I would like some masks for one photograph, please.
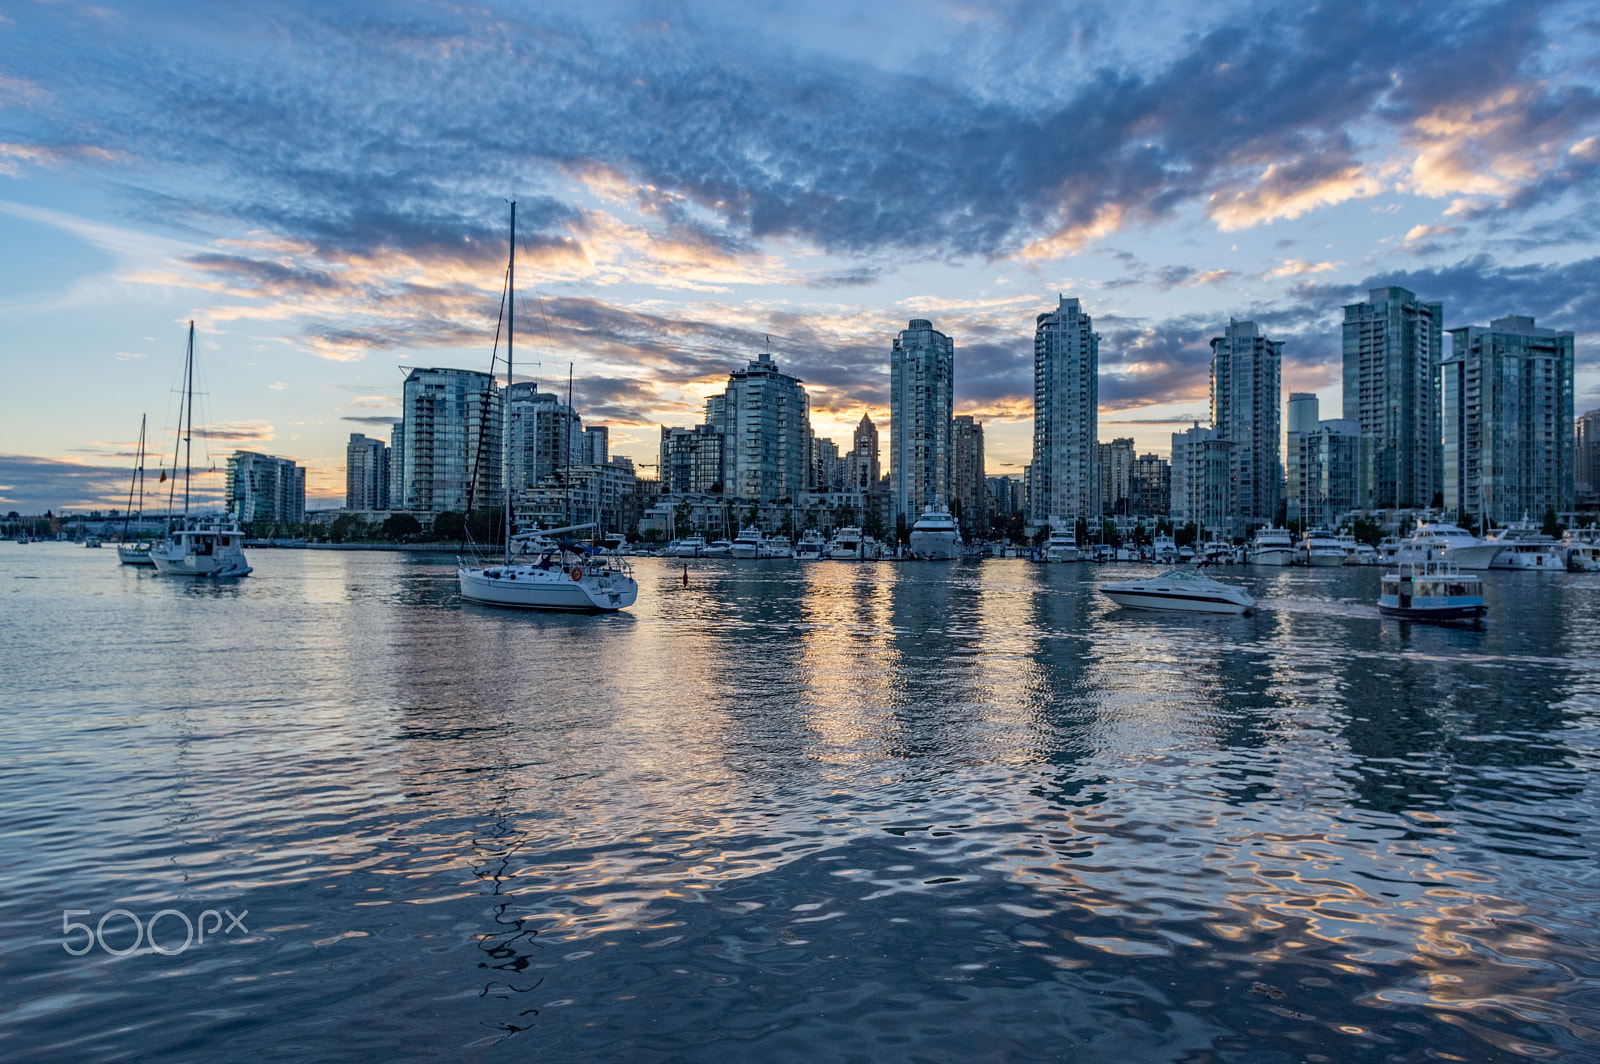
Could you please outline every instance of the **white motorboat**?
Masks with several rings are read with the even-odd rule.
[[[1481,571],[1495,566],[1494,561],[1505,548],[1505,544],[1478,538],[1468,531],[1452,523],[1419,521],[1412,533],[1398,543],[1392,557],[1393,562],[1448,561],[1463,570]]]
[[[1157,533],[1154,537],[1150,550],[1152,560],[1159,564],[1175,565],[1179,560],[1179,553],[1173,537],[1168,533]]]
[[[1220,582],[1191,569],[1173,569],[1155,577],[1101,586],[1098,590],[1120,606],[1136,609],[1231,614],[1243,614],[1255,605],[1255,600],[1238,587]]]
[[[158,573],[167,575],[226,578],[247,576],[252,572],[242,549],[243,534],[237,523],[225,518],[195,518],[185,520],[181,526],[170,531],[166,540],[150,549],[149,556]]]
[[[248,576],[252,571],[243,552],[243,530],[229,518],[189,518],[191,468],[190,443],[192,436],[194,357],[194,324],[191,320],[185,364],[185,390],[178,423],[183,426],[184,464],[184,499],[182,524],[168,531],[166,538],[150,549],[149,556],[158,573],[166,575],[227,578]],[[172,511],[176,481],[174,477],[169,493],[168,513]]]
[[[1295,549],[1290,533],[1285,528],[1262,528],[1257,531],[1248,549],[1247,555],[1249,564],[1267,566],[1288,566],[1294,561]]]
[[[1344,565],[1346,560],[1346,551],[1335,536],[1327,530],[1314,528],[1306,531],[1299,550],[1299,560],[1304,564],[1311,567],[1339,567]]]
[[[791,558],[796,555],[788,537],[780,534],[766,539],[762,544],[758,558]]]
[[[1082,557],[1075,537],[1075,523],[1051,516],[1049,523],[1051,531],[1043,552],[1043,560],[1050,562],[1078,562]]]
[[[1567,566],[1553,537],[1544,534],[1524,516],[1522,520],[1511,524],[1497,532],[1491,532],[1487,538],[1490,543],[1499,545],[1502,549],[1494,555],[1488,568],[1548,571],[1565,570]]]
[[[732,541],[729,551],[730,556],[735,558],[752,559],[763,557],[764,538],[760,530],[753,526],[742,529],[736,538]]]
[[[689,558],[700,557],[706,553],[707,543],[704,537],[699,535],[693,535],[675,540],[670,550],[670,556]]]
[[[1482,592],[1482,579],[1475,574],[1465,573],[1452,561],[1399,562],[1394,571],[1382,574],[1378,609],[1382,615],[1414,620],[1454,620],[1481,617],[1486,609]]]
[[[1568,570],[1575,572],[1593,572],[1600,571],[1600,531],[1592,526],[1588,529],[1568,530],[1558,546],[1564,557]]]
[[[824,556],[828,548],[828,544],[825,538],[815,529],[806,529],[794,549],[794,556],[799,559],[817,559]]]
[[[961,557],[962,539],[948,507],[937,501],[926,506],[909,534],[909,545],[912,556],[924,560],[957,560]]]
[[[152,544],[148,542],[126,542],[117,544],[117,551],[121,564],[128,565],[154,567],[154,562],[151,556]]]
[[[1198,560],[1204,564],[1217,565],[1232,565],[1236,558],[1236,548],[1228,540],[1214,539],[1203,544],[1197,554]]]
[[[836,530],[833,538],[828,546],[826,557],[835,560],[861,560],[865,559],[864,548],[864,539],[860,527],[848,526]]]
[[[725,539],[719,539],[706,545],[703,552],[707,556],[730,556],[732,548],[732,541]]]

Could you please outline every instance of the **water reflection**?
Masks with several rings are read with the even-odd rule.
[[[1264,603],[1252,617],[1194,618],[1118,611],[1093,590],[1109,570],[1000,561],[941,565],[707,561],[639,563],[640,605],[620,617],[530,615],[459,605],[447,561],[397,556],[278,551],[227,594],[182,591],[55,553],[28,572],[0,553],[9,611],[0,674],[12,693],[13,766],[0,771],[0,827],[10,841],[0,916],[20,939],[0,960],[23,1010],[0,1019],[0,1034],[25,1057],[114,1058],[137,1028],[150,1058],[201,1059],[216,1046],[263,1059],[419,1052],[594,1060],[854,1056],[864,1059],[1152,1059],[1483,1060],[1595,1055],[1596,1007],[1586,991],[1600,934],[1589,911],[1600,715],[1600,583],[1498,584],[1482,631],[1402,630],[1375,617],[1373,573],[1227,572]],[[135,907],[238,899],[262,920],[252,940],[169,968],[150,956],[84,964],[65,957],[39,913],[74,905]]]

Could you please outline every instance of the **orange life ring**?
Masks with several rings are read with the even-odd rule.
[[[572,581],[581,581],[583,577],[584,572],[581,566],[574,566],[571,570],[570,574]]]

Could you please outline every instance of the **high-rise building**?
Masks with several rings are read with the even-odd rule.
[[[400,418],[391,428],[388,457],[389,461],[389,478],[387,492],[390,508],[404,508],[404,421]]]
[[[768,353],[763,352],[743,369],[732,372],[720,404],[707,401],[708,423],[722,427],[727,438],[724,450],[725,492],[746,501],[792,500],[808,487],[810,476],[811,437],[808,397],[799,379],[779,371]]]
[[[1388,286],[1370,289],[1368,302],[1345,305],[1343,328],[1343,419],[1357,422],[1370,441],[1365,449],[1361,506],[1376,508],[1427,507],[1440,489],[1439,422],[1436,381],[1442,353],[1442,303],[1424,303],[1403,287]]]
[[[1580,502],[1590,505],[1600,500],[1600,408],[1588,412],[1576,419],[1575,431],[1574,462],[1575,488]]]
[[[722,492],[723,488],[725,435],[717,426],[703,424],[689,428],[661,427],[660,492],[671,494]]]
[[[602,465],[609,463],[609,435],[607,426],[593,426],[584,428],[582,457],[585,464]]]
[[[936,500],[951,503],[951,423],[953,412],[953,342],[924,319],[914,319],[892,342],[890,365],[890,477],[897,511],[911,519]]]
[[[970,536],[984,533],[988,526],[988,493],[985,475],[984,442],[983,426],[970,414],[952,418],[951,431],[952,442],[951,479],[952,505],[959,510],[963,532]],[[918,515],[907,514],[908,522]]]
[[[449,368],[414,368],[406,378],[403,391],[404,427],[402,499],[391,501],[397,508],[428,512],[464,511],[470,506],[503,506],[502,455],[502,393],[489,373]]]
[[[1130,479],[1130,490],[1132,498],[1132,513],[1141,516],[1167,516],[1170,511],[1171,489],[1171,465],[1167,459],[1153,453],[1147,453],[1136,458],[1133,464]]]
[[[545,478],[564,473],[570,466],[589,464],[588,439],[579,416],[555,394],[538,391],[536,384],[532,381],[515,383],[506,391],[509,407],[506,467],[514,494],[520,496],[540,486]]]
[[[1313,528],[1334,529],[1344,514],[1359,508],[1363,447],[1367,441],[1356,422],[1343,419],[1319,420],[1319,400],[1314,393],[1292,393],[1289,400],[1286,506],[1287,519],[1303,529]]]
[[[1067,522],[1092,518],[1101,513],[1098,429],[1098,335],[1093,332],[1091,318],[1083,313],[1078,299],[1060,297],[1058,308],[1036,317],[1034,403],[1035,423],[1030,488],[1030,518],[1041,523],[1057,518]]]
[[[347,475],[345,508],[352,510],[389,510],[389,487],[390,475],[389,448],[382,440],[371,438],[359,433],[352,433],[347,446]]]
[[[1265,338],[1254,321],[1230,321],[1223,336],[1212,338],[1211,397],[1213,427],[1221,438],[1232,444],[1230,454],[1233,495],[1229,509],[1233,534],[1244,535],[1258,527],[1276,522],[1283,475],[1280,457],[1280,420],[1282,343]]]
[[[844,463],[840,456],[837,445],[831,438],[813,437],[812,446],[812,479],[811,486],[813,490],[824,491],[842,490],[844,479]]]
[[[878,430],[868,415],[864,413],[854,432],[852,449],[845,457],[845,489],[851,491],[868,491],[876,487],[880,479],[880,444]]]
[[[1099,456],[1101,475],[1101,496],[1102,512],[1107,515],[1127,515],[1133,512],[1131,481],[1133,466],[1136,459],[1133,438],[1117,438],[1111,442],[1099,444]]]
[[[1572,508],[1574,492],[1574,334],[1536,327],[1533,317],[1512,315],[1492,320],[1488,328],[1469,326],[1451,330],[1452,352],[1441,366],[1443,503],[1447,509],[1488,516],[1494,523],[1509,523],[1527,515],[1537,519],[1549,507],[1562,512]]]
[[[1022,481],[1018,478],[1003,475],[985,478],[992,512],[1008,516],[1021,513],[1025,510],[1024,491]]]
[[[301,523],[305,521],[305,492],[304,471],[293,460],[246,451],[237,451],[227,459],[226,488],[227,512],[242,524],[250,522]]]
[[[1170,515],[1175,525],[1194,523],[1202,532],[1223,532],[1229,529],[1234,494],[1230,477],[1233,444],[1211,428],[1202,428],[1196,423],[1191,429],[1172,434],[1170,494]]]

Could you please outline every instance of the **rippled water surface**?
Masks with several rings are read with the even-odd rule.
[[[1096,582],[1149,569],[990,562],[950,565],[703,561],[637,560],[642,595],[631,613],[603,617],[527,615],[459,605],[451,560],[380,553],[254,551],[255,576],[233,583],[186,582],[118,566],[113,551],[0,543],[0,1060],[1063,1061],[1600,1060],[1600,731],[1600,577],[1485,573],[1491,618],[1477,630],[1379,620],[1376,570],[1227,570],[1262,603],[1249,618],[1162,616],[1118,610],[1093,591]],[[82,957],[64,950],[63,909],[94,926],[110,911],[245,915],[184,950],[180,917],[160,921],[162,954],[134,943],[132,919],[114,914]]]

